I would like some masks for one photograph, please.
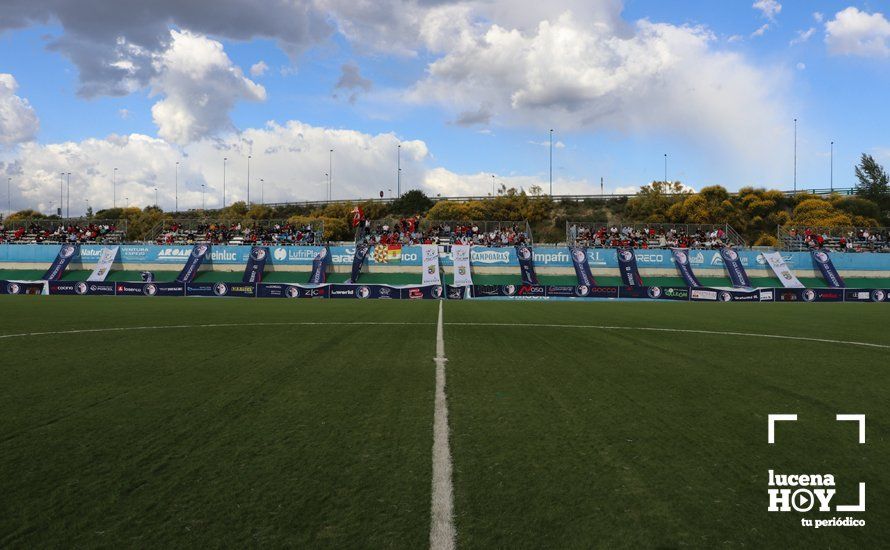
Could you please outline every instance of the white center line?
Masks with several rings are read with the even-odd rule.
[[[448,412],[447,407],[445,365],[443,315],[443,301],[439,302],[437,330],[436,355],[436,379],[433,436],[430,549],[435,550],[450,550],[456,547],[456,534],[453,521],[453,503],[452,462],[449,441]]]

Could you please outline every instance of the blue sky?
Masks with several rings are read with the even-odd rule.
[[[180,192],[169,188],[169,166],[187,157],[192,204],[201,183],[220,192],[221,156],[231,156],[232,198],[246,197],[246,154],[251,153],[255,178],[267,174],[269,200],[324,198],[328,148],[336,149],[334,198],[368,196],[395,186],[396,143],[403,140],[403,182],[442,195],[486,193],[491,179],[515,186],[548,185],[548,128],[554,128],[554,193],[598,193],[601,176],[608,190],[624,191],[663,177],[665,152],[668,156],[668,178],[699,188],[706,185],[792,187],[793,118],[798,117],[798,187],[829,186],[829,142],[835,140],[835,186],[853,185],[852,167],[864,151],[890,163],[886,96],[890,83],[890,7],[882,2],[749,2],[568,1],[540,7],[531,2],[384,2],[360,10],[353,3],[331,0],[304,3],[302,24],[277,4],[251,21],[242,14],[254,11],[253,1],[227,0],[219,12],[196,17],[163,0],[157,1],[157,21],[131,21],[126,11],[106,15],[101,0],[90,0],[96,13],[67,12],[53,1],[38,1],[0,21],[0,72],[15,80],[0,99],[14,102],[7,112],[21,114],[19,124],[0,124],[0,170],[17,181],[16,205],[50,207],[46,196],[59,171],[70,171],[98,206],[105,205],[109,166],[126,163],[125,183],[134,202],[153,200],[155,185],[168,203]],[[113,136],[141,135],[156,141],[115,145]],[[270,121],[282,127],[295,120],[295,134],[263,130]],[[352,87],[336,88],[352,66]],[[288,144],[295,135],[305,141],[299,148]],[[291,155],[268,153],[288,145]],[[260,61],[269,68],[251,72]]]

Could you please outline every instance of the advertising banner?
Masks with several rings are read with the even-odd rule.
[[[750,280],[742,264],[738,253],[733,248],[723,247],[719,252],[727,272],[734,287],[739,288],[750,288],[751,284]]]
[[[452,245],[451,250],[451,254],[454,272],[454,286],[461,287],[473,285],[470,260],[471,256],[471,245]]]
[[[115,284],[102,282],[76,281],[48,281],[48,290],[50,295],[115,295]]]
[[[41,281],[12,281],[4,280],[0,282],[0,294],[7,294],[11,295],[26,294],[34,295],[39,294],[43,294],[46,289],[47,282]]]
[[[616,255],[619,267],[622,284],[629,287],[634,287],[643,286],[642,278],[639,273],[635,254],[633,248],[620,248],[616,251]]]
[[[180,283],[189,283],[194,280],[200,267],[207,256],[210,246],[206,244],[195,244],[186,260],[185,265],[175,280]]]
[[[421,245],[422,265],[422,279],[421,283],[424,285],[441,285],[441,279],[439,261],[438,245],[425,244]]]
[[[689,289],[686,287],[670,287],[648,286],[627,286],[619,288],[618,296],[621,298],[664,300],[689,301]]]
[[[48,270],[47,270],[41,279],[48,280],[57,280],[61,279],[63,273],[72,260],[79,253],[79,245],[75,244],[65,244],[60,247],[56,256]]]
[[[262,283],[257,285],[257,297],[264,298],[327,298],[329,294],[329,290],[327,285],[312,286],[295,284]]]
[[[780,252],[763,252],[762,255],[767,264],[773,271],[784,287],[789,288],[804,288],[804,286],[797,277],[791,270]]]
[[[260,246],[252,246],[242,279],[242,283],[258,283],[262,281],[265,267],[269,254],[268,248]]]
[[[464,299],[466,294],[467,288],[466,286],[450,285],[445,285],[445,297],[450,300],[459,300]]]
[[[519,265],[523,284],[538,285],[538,280],[535,271],[532,247],[524,244],[520,244],[515,246],[515,250]]]
[[[312,270],[309,279],[309,283],[314,284],[321,284],[326,283],[328,265],[330,264],[331,258],[328,247],[322,247],[312,262]]]
[[[118,254],[120,247],[118,246],[111,247],[103,247],[96,266],[86,281],[93,282],[100,282],[104,281],[111,270],[113,264]]]
[[[690,263],[689,250],[685,249],[672,248],[671,251],[677,271],[689,287],[700,287],[701,285],[694,274]]]
[[[587,261],[587,252],[586,247],[576,245],[568,247],[569,249],[577,279],[578,285],[591,286],[596,286],[590,267]]]
[[[148,297],[163,296],[185,296],[185,285],[180,282],[157,283],[120,282],[115,284],[115,291],[117,296],[144,296]]]
[[[883,302],[888,301],[888,291],[883,289],[845,289],[844,294],[844,301],[849,302]]]
[[[845,284],[834,265],[828,253],[821,250],[811,250],[813,261],[830,287],[835,288],[844,288]]]
[[[775,289],[776,294],[775,301],[792,302],[839,302],[844,300],[844,289],[809,289],[805,288],[801,289],[795,288],[792,289],[786,288],[784,289]]]
[[[256,297],[256,285],[248,283],[204,282],[198,283],[187,283],[185,287],[185,295],[190,296],[221,297]]]
[[[358,280],[365,261],[369,253],[369,246],[363,242],[356,245],[356,246],[353,258],[351,276],[348,282],[351,283],[356,283]]]

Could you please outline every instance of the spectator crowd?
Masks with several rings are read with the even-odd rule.
[[[568,242],[594,248],[608,248],[631,247],[637,249],[677,247],[682,248],[694,248],[717,249],[727,246],[727,237],[724,229],[719,227],[710,229],[700,228],[689,229],[685,226],[672,227],[654,226],[587,225],[581,224],[571,224],[568,230]]]
[[[358,226],[357,240],[372,245],[385,244],[389,245],[448,244],[462,244],[491,247],[511,246],[529,242],[528,233],[517,223],[493,224],[487,228],[476,223],[437,222],[422,230],[419,215],[390,222],[381,222],[375,223],[363,219]]]
[[[33,243],[39,244],[66,243],[117,243],[122,241],[124,236],[122,232],[118,231],[114,224],[102,223],[71,224],[61,223],[41,224],[34,222],[8,227],[0,222],[0,243],[28,244]]]
[[[300,225],[284,222],[265,225],[256,224],[250,225],[239,223],[226,224],[218,223],[207,223],[186,227],[179,223],[174,223],[163,230],[156,240],[157,244],[179,245],[199,243],[205,243],[212,244],[285,246],[290,245],[311,245],[322,242],[322,235],[310,225]]]
[[[867,228],[851,229],[844,231],[832,230],[828,228],[807,228],[801,229],[794,228],[788,231],[785,245],[789,248],[801,250],[822,249],[847,253],[874,252],[890,252],[890,229],[886,228],[871,229]]]

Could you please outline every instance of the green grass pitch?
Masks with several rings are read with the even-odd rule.
[[[458,548],[880,547],[890,536],[890,349],[843,342],[887,344],[887,304],[733,304],[590,302],[445,302],[444,330],[456,532]],[[0,304],[0,547],[137,547],[226,546],[416,548],[428,547],[437,302],[2,296]],[[857,482],[867,482],[867,511],[861,514],[767,513],[767,470],[785,473],[832,473],[838,480],[836,503],[855,503]],[[799,519],[852,515],[866,520],[866,527],[804,528]],[[797,413],[800,421],[778,426],[776,445],[767,444],[767,414]],[[859,446],[855,424],[834,421],[837,413],[866,414],[867,442]],[[793,336],[811,340],[762,338],[751,334]]]

